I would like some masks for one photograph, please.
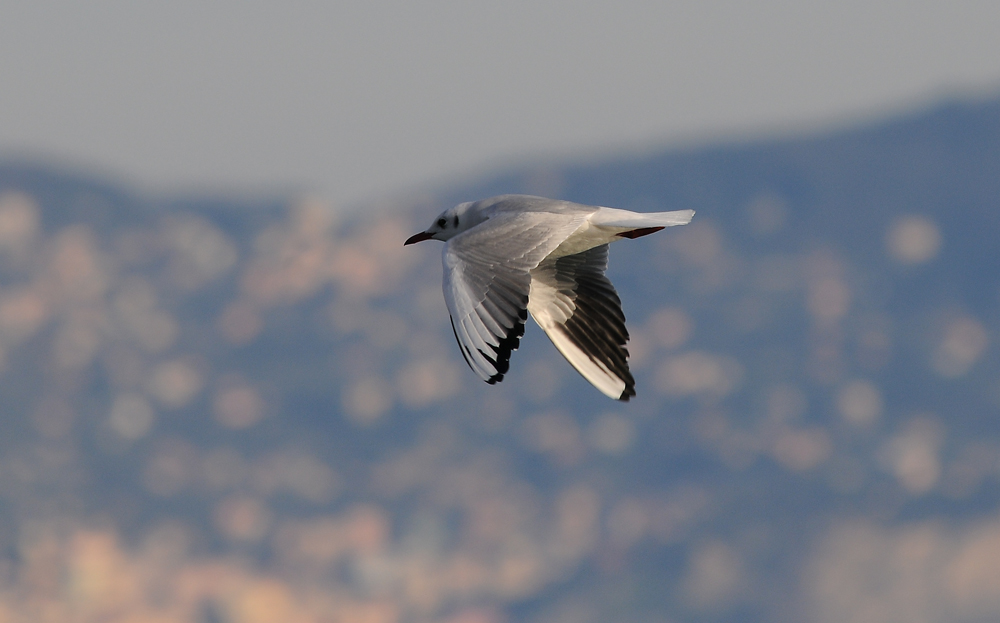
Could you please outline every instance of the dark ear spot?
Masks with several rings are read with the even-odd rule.
[[[457,228],[459,224],[459,219],[458,215],[455,215],[453,221],[454,227]]]

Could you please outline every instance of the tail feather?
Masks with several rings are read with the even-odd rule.
[[[610,208],[601,208],[591,217],[590,221],[594,226],[615,228],[638,229],[684,225],[690,222],[695,213],[694,210],[683,210],[666,212],[646,213],[640,213]]]

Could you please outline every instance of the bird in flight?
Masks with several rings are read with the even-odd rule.
[[[505,195],[462,204],[441,213],[427,230],[409,237],[403,246],[431,239],[443,241],[444,294],[456,340],[468,366],[488,384],[500,382],[508,371],[511,353],[519,346],[528,312],[546,333],[558,350],[581,375],[608,397],[624,401],[635,395],[635,381],[628,368],[627,333],[619,296],[606,276],[609,243],[625,238],[634,239],[672,226],[690,223],[694,210],[651,213],[640,213],[525,195]]]

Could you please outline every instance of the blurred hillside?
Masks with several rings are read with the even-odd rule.
[[[801,139],[706,147],[588,165],[519,170],[408,204],[345,216],[311,199],[151,198],[117,183],[10,161],[0,170],[0,621],[409,622],[491,623],[697,621],[919,622],[994,621],[1000,618],[1000,271],[1000,101],[954,104],[903,119]],[[626,405],[604,398],[569,367],[536,326],[530,326],[504,383],[490,387],[466,368],[455,345],[441,293],[440,247],[433,242],[403,249],[401,242],[450,205],[503,192],[524,192],[642,211],[695,208],[693,224],[613,246],[609,274],[625,303],[638,396]]]

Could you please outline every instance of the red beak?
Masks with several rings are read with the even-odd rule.
[[[427,240],[432,238],[432,234],[427,232],[421,232],[414,235],[409,238],[404,242],[404,246],[416,243]]]

